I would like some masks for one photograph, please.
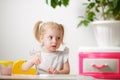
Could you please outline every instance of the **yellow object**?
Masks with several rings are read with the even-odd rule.
[[[4,65],[5,67],[12,66],[13,62],[14,61],[12,61],[0,60],[0,65]]]
[[[22,68],[22,64],[26,61],[24,60],[19,60],[13,63],[12,74],[29,74],[36,75],[36,69],[35,68],[31,68],[27,71],[23,71]]]

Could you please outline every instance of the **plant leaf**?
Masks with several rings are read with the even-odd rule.
[[[97,12],[101,12],[99,10],[99,6],[101,5],[98,5],[100,4],[96,5],[95,9]]]
[[[81,26],[81,25],[88,26],[89,22],[88,20],[82,20],[82,22],[81,20],[77,26],[77,28]]]
[[[58,5],[61,6],[62,2],[60,1],[59,0]]]
[[[94,1],[93,3],[92,1],[87,7],[88,9],[92,9],[95,5]]]
[[[69,0],[61,0],[61,1],[64,6],[68,6],[69,2]]]
[[[48,4],[48,0],[46,0],[46,4]]]
[[[54,8],[56,8],[57,4],[57,1],[59,0],[51,0],[51,6]]]
[[[91,21],[95,20],[94,19],[95,13],[91,11],[91,12],[88,13],[87,19]]]
[[[95,0],[95,2],[99,4],[101,0]]]

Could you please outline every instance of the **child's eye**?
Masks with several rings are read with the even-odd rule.
[[[49,39],[52,39],[54,37],[50,36],[49,35]]]
[[[59,40],[60,38],[61,37],[56,38]]]

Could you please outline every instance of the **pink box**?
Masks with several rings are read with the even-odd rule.
[[[96,78],[109,79],[120,79],[120,52],[79,52],[79,74],[90,76],[92,76]]]

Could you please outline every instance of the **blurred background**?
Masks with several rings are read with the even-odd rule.
[[[33,29],[34,25],[37,21],[41,20],[45,22],[48,21],[52,21],[57,22],[64,25],[65,31],[64,43],[68,46],[70,50],[69,57],[71,72],[69,73],[74,74],[78,74],[78,59],[79,47],[88,47],[97,46],[94,33],[93,34],[93,30],[91,26],[86,27],[84,26],[77,28],[77,26],[80,20],[81,19],[77,17],[84,14],[84,8],[82,4],[87,0],[70,0],[69,4],[70,5],[66,7],[60,6],[62,7],[56,7],[56,9],[54,9],[46,4],[45,1],[46,0],[0,0],[0,60],[13,60],[11,61],[21,60],[21,59],[25,60],[29,59],[30,55],[29,51],[30,52],[33,49],[39,49],[39,44],[35,39],[33,33]]]

